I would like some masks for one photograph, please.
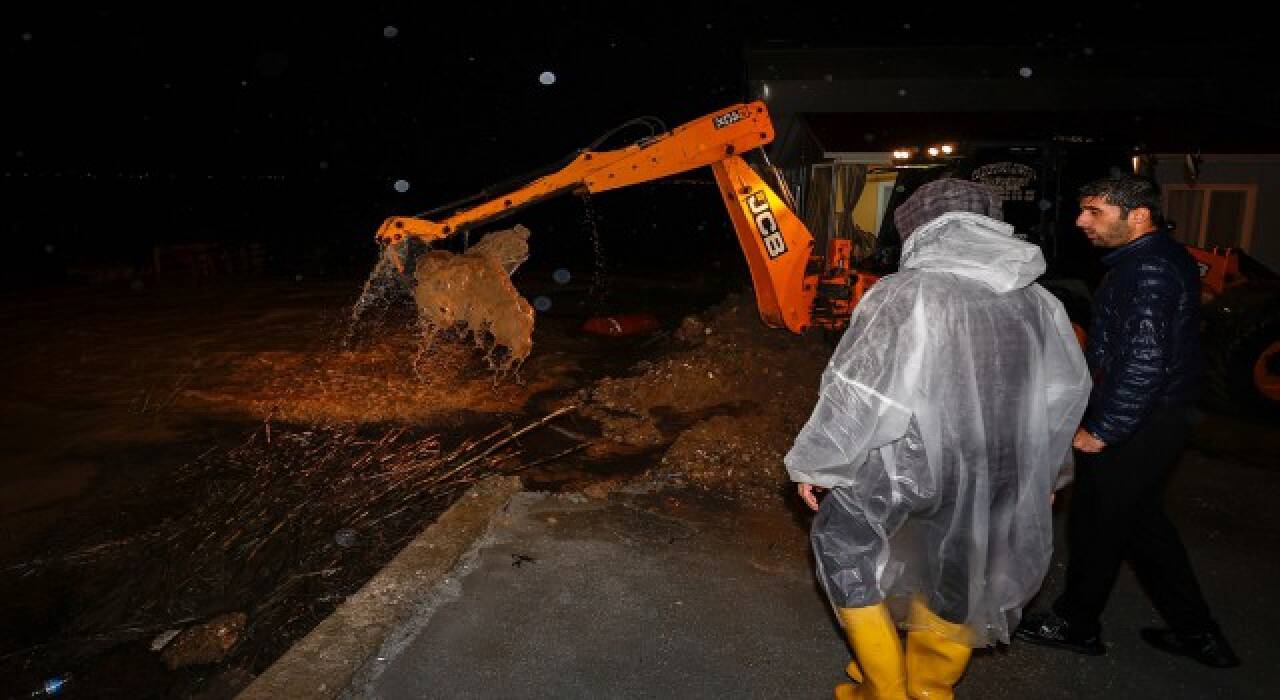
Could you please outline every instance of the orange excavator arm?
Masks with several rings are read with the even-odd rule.
[[[763,102],[735,105],[691,121],[672,130],[616,150],[580,152],[562,168],[501,195],[477,203],[438,220],[415,217],[389,217],[376,233],[380,243],[391,246],[413,238],[428,244],[503,217],[539,201],[570,192],[597,193],[651,181],[710,165],[749,266],[762,320],[771,327],[785,327],[798,334],[813,323],[813,303],[819,284],[818,272],[809,273],[814,244],[812,236],[795,211],[738,155],[770,143],[775,132]]]

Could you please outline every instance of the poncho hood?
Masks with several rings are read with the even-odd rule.
[[[1045,260],[1038,246],[1014,238],[1012,225],[982,215],[966,212],[948,212],[921,226],[909,236],[903,246],[900,268],[947,272],[982,282],[999,294],[1026,287],[1045,272]]]

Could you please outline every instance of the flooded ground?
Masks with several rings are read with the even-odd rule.
[[[5,301],[3,322],[9,339],[0,361],[5,385],[0,471],[0,667],[6,696],[69,672],[68,694],[127,697],[224,696],[261,670],[359,586],[475,478],[494,472],[522,472],[532,488],[573,488],[642,475],[677,432],[643,450],[611,449],[604,425],[584,410],[599,379],[637,374],[636,363],[663,356],[677,346],[681,320],[723,297],[724,291],[668,281],[613,279],[611,294],[624,299],[616,308],[653,312],[662,325],[655,334],[603,338],[579,330],[592,309],[589,290],[528,275],[521,292],[556,302],[538,317],[531,354],[514,376],[496,378],[470,344],[435,342],[424,356],[409,298],[378,305],[353,329],[348,321],[362,281],[263,280],[154,288],[106,287],[63,289]],[[152,650],[165,638],[221,617],[244,620],[215,641],[226,648],[215,662],[203,650],[184,661]]]

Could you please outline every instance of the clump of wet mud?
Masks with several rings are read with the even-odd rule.
[[[528,257],[528,229],[521,225],[511,229],[491,233],[461,254],[438,250],[430,251],[418,260],[414,273],[416,284],[413,292],[424,333],[430,343],[440,334],[457,334],[471,339],[475,346],[483,350],[489,367],[498,373],[507,373],[519,368],[532,350],[533,309],[512,284],[510,276]]]
[[[718,415],[700,422],[681,433],[663,456],[659,464],[649,475],[663,483],[686,487],[750,501],[763,501],[777,495],[789,482],[781,461],[795,434],[785,427],[790,423],[785,417],[763,413],[755,413],[747,415]]]
[[[778,494],[789,481],[781,460],[813,408],[822,371],[831,348],[816,337],[800,337],[762,325],[754,305],[736,294],[700,316],[684,319],[670,353],[657,359],[636,364],[634,376],[606,378],[585,392],[581,414],[599,423],[602,435],[588,450],[593,457],[620,456],[667,446],[663,458],[641,478],[639,485],[691,488],[747,502]]]

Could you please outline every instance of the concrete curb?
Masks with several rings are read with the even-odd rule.
[[[290,698],[335,698],[348,689],[357,674],[375,657],[388,635],[411,617],[435,586],[486,531],[493,515],[522,487],[519,477],[492,477],[473,486],[436,521],[402,550],[392,561],[238,695],[239,700],[282,700]]]

